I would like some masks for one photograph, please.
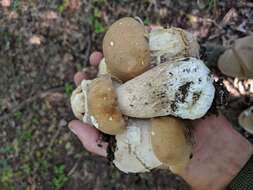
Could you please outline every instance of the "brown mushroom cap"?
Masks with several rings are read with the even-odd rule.
[[[89,88],[87,97],[88,103],[88,111],[92,121],[95,126],[96,127],[103,132],[112,135],[118,134],[122,132],[125,128],[125,122],[117,104],[117,97],[115,92],[113,86],[111,78],[107,75],[104,75],[97,78],[91,83]]]
[[[166,165],[168,165],[171,171],[175,173],[178,173],[184,169],[190,159],[190,156],[192,151],[190,143],[186,140],[186,134],[183,121],[174,117],[160,117],[158,118],[153,118],[151,121],[152,128],[151,129],[151,136],[152,146],[155,154],[160,161]]]
[[[117,21],[111,25],[104,37],[103,42],[103,51],[106,63],[107,63],[109,73],[122,81],[126,81],[131,79],[146,71],[149,67],[150,56],[148,40],[144,37],[146,36],[144,25],[143,25],[134,19],[130,17],[126,17]]]
[[[239,117],[239,124],[247,131],[252,134],[253,134],[253,106],[250,107],[242,112]]]
[[[236,40],[233,47],[225,51],[220,57],[218,61],[218,66],[222,73],[223,73],[229,76],[243,78],[253,78],[253,35],[251,35],[246,37]]]

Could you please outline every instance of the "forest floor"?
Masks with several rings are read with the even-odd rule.
[[[157,1],[153,0],[63,0],[1,0],[0,5],[0,190],[39,190],[64,189],[68,190],[95,189],[99,190],[106,189],[148,189],[185,190],[190,189],[182,179],[165,171],[157,171],[147,174],[133,174],[127,175],[120,172],[105,159],[91,154],[84,150],[81,144],[77,139],[67,128],[67,123],[74,118],[70,108],[69,97],[74,88],[73,79],[74,73],[89,65],[89,56],[92,51],[101,49],[101,43],[105,32],[109,25],[119,18],[126,16],[138,16],[144,21],[145,25],[156,25],[181,27],[195,34],[202,45],[209,45],[229,47],[235,39],[245,36],[253,32],[253,3],[249,0],[236,1],[232,0],[221,1],[217,0],[180,1],[168,0]],[[233,123],[235,128],[251,141],[252,137],[237,125],[237,115],[252,103],[252,92],[241,92],[238,86],[238,82],[231,78],[227,78],[238,93],[233,100],[233,111],[227,112],[227,116]]]

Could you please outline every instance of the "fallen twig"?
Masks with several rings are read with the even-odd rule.
[[[79,159],[78,157],[78,159],[68,173],[67,176],[72,176],[77,168],[82,158],[81,156]]]

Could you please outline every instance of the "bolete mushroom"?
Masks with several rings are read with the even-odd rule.
[[[208,69],[201,60],[194,58],[186,58],[184,59],[170,61],[159,65],[149,70],[137,77],[119,86],[114,87],[116,92],[118,108],[123,115],[138,118],[151,118],[161,116],[171,115],[186,119],[196,119],[204,116],[213,103],[215,89],[213,85],[213,80]],[[83,88],[84,94],[89,88],[86,87]]]
[[[151,54],[152,60],[155,60],[154,64],[156,65],[161,63],[165,61],[172,60],[177,58],[190,57],[194,57],[198,58],[199,56],[199,50],[200,48],[196,38],[190,33],[180,28],[177,28],[173,27],[168,29],[162,28],[156,28],[152,30],[151,31],[149,35],[149,46]]]
[[[93,125],[103,132],[109,134],[116,135],[116,149],[114,153],[114,163],[118,168],[124,172],[146,172],[156,168],[168,168],[175,173],[180,173],[185,167],[190,159],[191,151],[191,143],[187,140],[185,124],[180,118],[192,119],[196,119],[204,116],[212,104],[215,90],[213,84],[213,80],[209,70],[200,59],[194,58],[199,56],[199,46],[195,38],[189,33],[181,29],[176,28],[166,29],[160,29],[151,31],[150,36],[147,35],[143,25],[134,19],[127,17],[119,20],[110,27],[105,36],[103,42],[103,49],[105,58],[101,62],[97,79],[83,81],[76,91],[75,90],[71,98],[71,103],[74,113],[79,119],[83,117],[83,121]],[[125,83],[121,84],[111,79],[116,78]],[[156,60],[155,64],[151,63],[150,55],[152,60]],[[125,118],[128,119],[126,123]]]
[[[96,127],[103,132],[109,134],[114,135],[120,133],[125,129],[125,125],[126,125],[123,117],[118,107],[117,102],[117,96],[114,90],[113,84],[111,79],[109,75],[105,75],[99,77],[92,81],[89,87],[88,93],[87,96],[88,112],[95,127]]]
[[[121,19],[120,19],[111,25],[105,35],[103,41],[103,50],[105,61],[107,64],[108,70],[110,74],[124,82],[135,77],[144,72],[149,68],[150,56],[149,49],[149,45],[147,40],[145,36],[147,35],[145,29],[144,25],[140,23],[136,20],[130,17],[126,17]]]
[[[252,134],[253,134],[253,106],[250,107],[242,112],[239,116],[239,124],[247,131]]]
[[[252,35],[242,38],[236,40],[233,46],[225,51],[220,57],[218,61],[218,66],[222,73],[223,73],[229,76],[241,78],[243,79],[248,78],[253,78],[253,35]]]
[[[123,133],[116,136],[116,150],[114,154],[115,159],[113,161],[117,168],[126,173],[132,173],[147,172],[153,169],[158,168],[169,168],[172,172],[177,173],[183,170],[187,164],[189,160],[191,152],[191,147],[190,143],[186,141],[184,124],[176,118],[164,117],[162,118],[157,118],[153,120],[130,119],[128,123],[127,130]]]
[[[189,161],[192,152],[192,148],[191,143],[187,140],[186,135],[187,135],[186,131],[186,127],[184,121],[180,119],[173,117],[160,117],[151,119],[151,140],[153,149],[156,156],[162,163],[168,166],[172,172],[177,173],[181,172],[186,166]]]
[[[97,78],[93,80],[83,80],[81,84],[72,94],[71,99],[71,103],[72,109],[76,117],[86,123],[93,125],[101,131],[107,134],[114,135],[122,132],[125,128],[125,122],[123,117],[118,107],[117,100],[117,96],[113,87],[118,85],[120,85],[114,81],[114,85],[109,75],[102,75]]]
[[[151,118],[159,116],[173,115],[174,116],[187,119],[196,119],[202,117],[208,110],[211,106],[213,101],[215,89],[213,85],[213,80],[208,69],[201,60],[194,58],[187,58],[178,60],[161,64],[151,69],[131,80],[123,84],[116,89],[119,107],[123,115],[139,118]]]

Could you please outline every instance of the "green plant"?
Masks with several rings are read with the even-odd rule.
[[[39,160],[41,170],[44,172],[47,172],[49,168],[49,164],[47,160]]]
[[[11,9],[13,10],[11,11],[16,11],[20,6],[20,0],[14,0],[12,3]]]
[[[10,167],[6,159],[1,159],[0,162],[0,175],[2,170],[3,171],[6,169],[10,168]]]
[[[20,131],[19,134],[18,138],[19,142],[24,142],[32,140],[32,132],[30,131]]]
[[[21,166],[22,171],[27,175],[31,175],[32,169],[30,165],[29,164],[25,164]]]
[[[8,154],[15,153],[15,148],[11,145],[5,145],[7,146],[0,147],[0,153],[3,154]]]
[[[99,9],[96,7],[94,7],[93,10],[93,14],[90,18],[90,22],[93,27],[95,31],[95,33],[101,33],[105,32],[105,28],[101,22],[100,21],[101,16],[102,18],[102,14],[100,10],[101,9]]]
[[[208,0],[208,10],[216,9],[217,5],[217,1],[219,0]]]
[[[93,16],[94,15],[96,17],[100,18],[102,14],[100,10],[99,9],[95,7],[94,10]]]
[[[59,189],[67,182],[69,178],[66,176],[64,170],[65,172],[65,166],[63,165],[59,165],[61,166],[55,166],[54,169],[54,175],[55,175],[52,181],[52,184],[55,189]]]
[[[95,4],[101,5],[101,6],[106,4],[107,2],[107,0],[92,0],[92,3]]]
[[[34,116],[32,119],[32,124],[37,125],[39,124],[39,119],[38,118]]]
[[[63,3],[58,6],[58,10],[61,14],[62,13],[65,11],[69,4],[69,0],[63,0]]]
[[[4,44],[5,49],[9,49],[10,48],[10,44],[12,43],[13,36],[14,35],[9,32],[10,31],[5,31],[0,29],[0,34],[1,36],[0,43]]]
[[[13,190],[15,189],[15,185],[14,185],[13,181],[12,177],[13,179],[14,174],[11,168],[6,168],[8,169],[3,169],[5,170],[1,171],[0,176],[0,187],[4,189]]]
[[[101,33],[105,32],[105,29],[101,23],[96,19],[95,18],[94,25],[95,29],[95,33]]]
[[[16,120],[20,120],[22,117],[22,112],[18,111],[14,113],[14,115],[16,119]]]
[[[68,83],[65,83],[64,87],[64,91],[67,96],[70,97],[74,89],[74,87],[71,83],[67,82]]]
[[[143,22],[145,25],[150,25],[151,23],[152,22],[148,19],[150,18],[145,18]]]

